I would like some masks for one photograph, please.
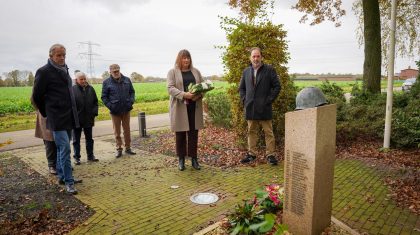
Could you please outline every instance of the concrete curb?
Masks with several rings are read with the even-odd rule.
[[[353,235],[361,235],[356,231],[354,230],[344,223],[340,221],[334,217],[332,215],[331,220],[332,222],[342,229],[348,232]]]
[[[219,222],[217,222],[211,225],[206,228],[195,233],[192,234],[194,235],[204,235],[209,232],[212,231],[221,225],[221,224],[220,220]]]

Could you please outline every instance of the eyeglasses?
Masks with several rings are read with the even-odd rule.
[[[116,71],[112,71],[112,73],[119,73],[121,71],[118,70],[114,70]]]

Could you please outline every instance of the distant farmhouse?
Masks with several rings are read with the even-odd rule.
[[[408,69],[405,69],[401,70],[401,71],[398,75],[399,78],[403,80],[409,79],[410,78],[414,78],[418,76],[419,72],[418,70],[414,69],[412,69],[409,65]]]

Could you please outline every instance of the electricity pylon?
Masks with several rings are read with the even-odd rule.
[[[87,74],[88,74],[90,78],[95,78],[94,61],[94,56],[101,56],[98,54],[93,52],[92,46],[100,46],[99,44],[91,42],[92,41],[88,41],[86,42],[79,42],[79,45],[86,45],[88,46],[88,50],[87,52],[79,53],[79,55],[86,56],[87,58]]]

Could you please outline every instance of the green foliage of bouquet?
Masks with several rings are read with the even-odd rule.
[[[273,234],[282,234],[287,232],[287,226],[280,224],[276,224],[276,213],[283,208],[284,194],[283,188],[276,184],[271,184],[262,189],[258,189],[252,201],[245,200],[242,205],[238,204],[236,207],[234,212],[228,215],[228,220],[229,224],[228,228],[231,235],[242,234],[264,234],[273,230],[273,226],[275,231]]]
[[[188,87],[188,91],[193,94],[197,94],[204,93],[213,89],[214,89],[214,85],[213,84],[210,80],[207,80],[203,82],[198,84],[190,84]]]

